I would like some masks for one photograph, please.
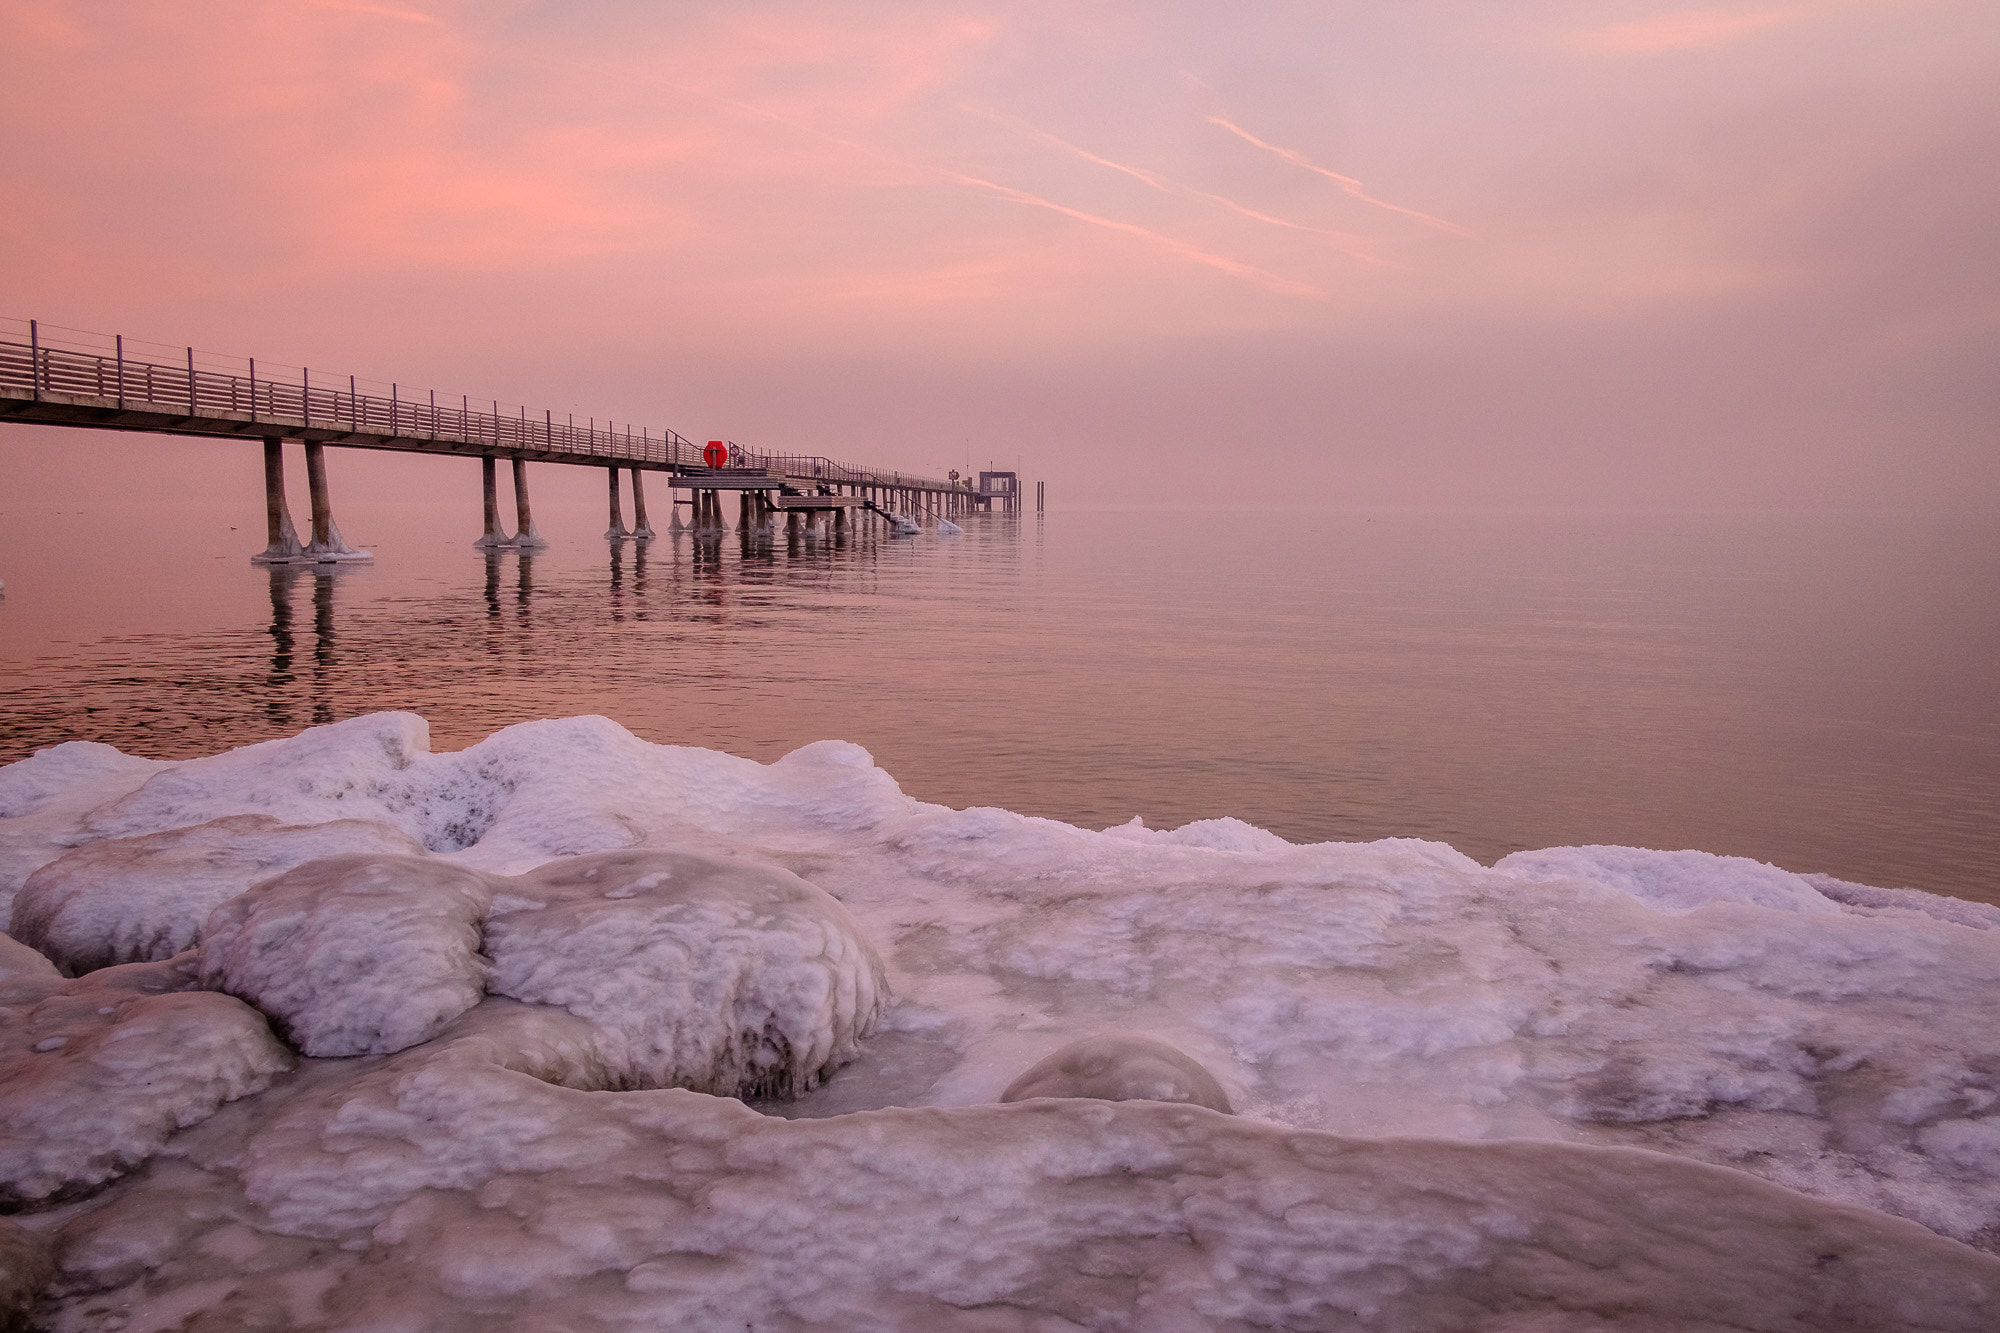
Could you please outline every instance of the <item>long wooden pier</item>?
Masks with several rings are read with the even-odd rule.
[[[523,406],[312,371],[48,326],[37,321],[0,319],[0,421],[84,428],[262,441],[266,485],[268,546],[253,559],[269,563],[367,559],[343,543],[332,515],[324,452],[329,446],[481,458],[485,529],[480,546],[545,546],[535,528],[525,472],[529,461],[600,467],[609,470],[609,538],[650,538],[641,473],[665,472],[693,515],[684,525],[677,506],[670,526],[712,534],[726,529],[721,496],[736,493],[741,529],[773,529],[780,514],[791,532],[817,533],[823,521],[840,530],[871,515],[905,531],[977,510],[1019,512],[1022,489],[1012,472],[942,479],[842,462],[820,455],[767,452],[717,440],[699,446],[669,428],[532,411]],[[300,542],[289,515],[283,485],[283,443],[304,445],[312,509],[311,540]],[[517,530],[509,537],[500,526],[496,465],[511,462]],[[636,525],[626,528],[620,498],[620,472],[629,473]]]

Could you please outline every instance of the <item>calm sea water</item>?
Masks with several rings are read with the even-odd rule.
[[[342,522],[378,563],[333,575],[250,567],[256,532],[181,517],[169,537],[155,525],[31,507],[0,520],[0,762],[76,737],[162,758],[196,755],[376,709],[413,709],[429,719],[436,748],[455,748],[524,718],[603,712],[645,737],[767,759],[826,736],[860,742],[917,797],[958,805],[989,804],[1092,826],[1234,815],[1298,841],[1412,835],[1444,840],[1485,861],[1520,848],[1601,841],[1748,855],[1794,869],[1999,901],[2000,539],[1975,525],[1772,519],[1566,519],[1075,513],[971,520],[964,536],[767,545],[675,539],[608,546],[587,516],[545,525],[556,545],[535,556],[475,552],[464,517],[443,525],[420,506]]]

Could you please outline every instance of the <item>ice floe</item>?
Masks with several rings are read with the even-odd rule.
[[[952,810],[911,799],[856,746],[824,741],[769,764],[641,741],[601,717],[525,723],[460,752],[431,754],[421,718],[384,713],[177,765],[64,746],[0,771],[0,886],[15,925],[79,977],[0,939],[0,1172],[19,1223],[57,1267],[37,1315],[56,1328],[1465,1328],[1995,1328],[2000,1316],[2000,1040],[1987,1011],[2000,982],[2000,910],[1691,852],[1589,847],[1516,854],[1491,869],[1423,840],[1295,846],[1238,820],[1092,831],[993,809]]]

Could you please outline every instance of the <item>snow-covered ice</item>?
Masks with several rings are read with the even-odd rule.
[[[1520,853],[1489,869],[1435,842],[1295,845],[1234,819],[1096,832],[992,809],[952,810],[910,799],[855,746],[823,741],[770,764],[640,741],[601,717],[522,724],[459,753],[430,754],[421,718],[381,713],[203,759],[165,765],[71,744],[0,770],[0,884],[17,926],[77,977],[0,938],[0,1183],[57,1271],[39,1312],[56,1329],[1428,1328],[2000,1328],[1999,909],[1695,853],[1595,847]]]
[[[30,874],[14,899],[10,932],[74,974],[124,962],[162,961],[194,945],[212,909],[282,870],[330,855],[360,852],[422,854],[424,846],[400,830],[376,821],[347,819],[304,825],[285,825],[265,814],[227,816],[207,823],[129,838],[109,838],[88,842]]]

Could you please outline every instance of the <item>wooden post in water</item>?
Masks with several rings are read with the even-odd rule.
[[[502,531],[498,515],[496,460],[490,456],[481,457],[481,472],[483,515],[483,536],[474,544],[481,547],[491,548],[507,544],[508,540]]]
[[[324,461],[324,444],[307,440],[305,448],[312,526],[311,548],[316,551],[331,550],[332,519]]]
[[[650,526],[647,515],[642,480],[641,469],[635,466],[630,469],[635,514],[634,518],[635,526],[633,535],[640,539],[650,538],[655,535]]]
[[[622,539],[631,536],[623,522],[619,485],[620,467],[613,465],[606,469],[609,489],[609,525],[605,534],[607,539]]]
[[[267,525],[267,548],[251,559],[258,563],[288,563],[300,558],[302,551],[284,494],[282,442],[279,438],[268,437],[263,440],[263,455]]]
[[[533,523],[524,460],[516,456],[512,461],[512,472],[517,512],[517,531],[512,543],[516,548],[534,548],[545,547],[548,543],[539,534]]]
[[[325,447],[322,442],[306,441],[305,448],[312,521],[312,539],[302,552],[303,556],[317,562],[340,561],[363,561],[373,559],[370,552],[352,549],[346,545],[331,512],[330,497],[325,464]]]

